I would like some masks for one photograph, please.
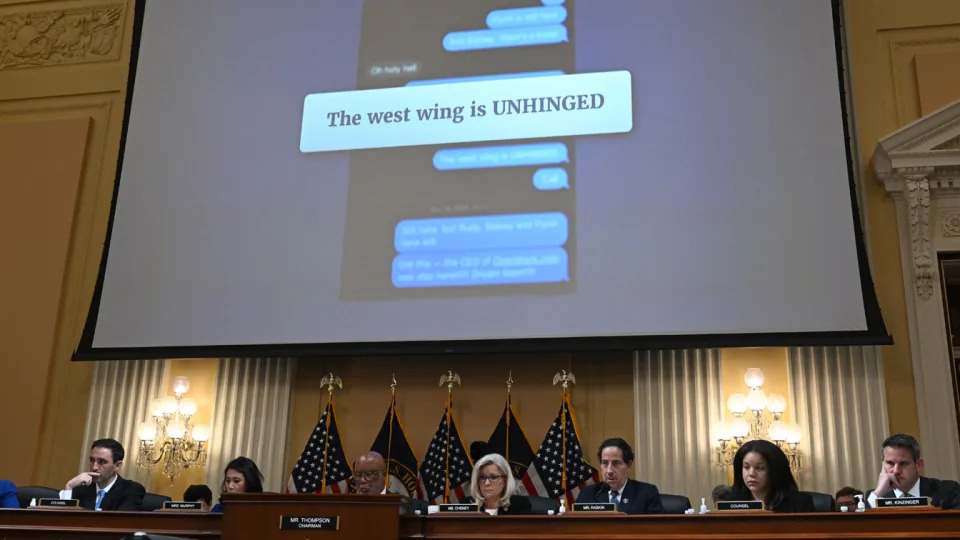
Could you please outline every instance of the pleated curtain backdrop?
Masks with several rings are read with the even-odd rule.
[[[804,431],[800,446],[805,455],[805,469],[798,478],[801,489],[833,494],[840,488],[849,485],[864,491],[875,487],[880,468],[880,444],[888,435],[888,420],[882,360],[878,347],[813,347],[788,349],[788,363],[791,403],[790,408]]]
[[[634,411],[636,439],[634,446],[636,457],[634,468],[634,478],[657,485],[661,493],[689,496],[694,509],[699,508],[700,497],[706,497],[709,502],[712,489],[719,483],[725,483],[725,476],[722,470],[714,465],[710,427],[722,419],[722,397],[720,379],[720,354],[718,350],[669,350],[636,352],[634,360]]]
[[[220,360],[213,417],[211,439],[206,478],[206,483],[216,492],[222,482],[224,468],[229,461],[238,456],[246,456],[255,461],[263,474],[265,491],[281,492],[290,471],[284,471],[284,454],[290,410],[290,394],[295,362],[288,358],[231,358]]]
[[[118,440],[124,447],[126,454],[120,476],[142,483],[149,490],[152,486],[151,472],[137,470],[136,459],[139,443],[137,428],[139,423],[149,418],[149,406],[152,399],[161,394],[164,378],[165,360],[129,360],[125,361],[102,361],[96,363],[87,414],[83,444],[78,471],[88,471],[89,448],[93,441],[102,438],[112,438]]]

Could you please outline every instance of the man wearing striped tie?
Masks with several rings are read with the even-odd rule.
[[[123,447],[118,441],[111,439],[100,439],[93,443],[89,458],[89,472],[84,472],[71,479],[60,493],[60,499],[78,499],[80,507],[92,510],[117,510],[136,511],[141,510],[145,489],[141,484],[121,477],[118,472],[122,466],[125,453]]]

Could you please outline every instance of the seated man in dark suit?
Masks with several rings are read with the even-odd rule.
[[[141,484],[121,478],[117,472],[122,466],[125,453],[121,443],[112,439],[100,439],[93,443],[89,457],[90,471],[81,473],[67,482],[65,489],[60,492],[60,499],[78,499],[80,507],[92,510],[121,510],[136,511],[141,510],[145,489]]]
[[[590,485],[581,490],[576,500],[577,503],[615,502],[619,511],[629,514],[657,514],[662,512],[662,504],[658,488],[651,484],[630,479],[629,475],[634,461],[634,452],[626,441],[621,438],[610,438],[601,443],[597,456],[600,463],[603,479],[602,483]]]
[[[931,505],[950,510],[960,510],[960,484],[951,480],[941,480],[920,476],[919,471],[923,466],[923,460],[920,456],[920,447],[913,435],[897,434],[889,437],[882,443],[882,466],[877,486],[868,498],[868,504],[875,508],[877,497],[888,498],[907,496],[918,497],[922,496],[931,498]]]

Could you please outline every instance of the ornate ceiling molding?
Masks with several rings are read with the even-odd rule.
[[[927,301],[932,295],[935,278],[935,254],[932,249],[930,216],[931,198],[960,196],[960,99],[892,133],[879,141],[873,159],[876,175],[887,191],[896,197],[902,197],[906,203],[915,296]],[[956,210],[940,211],[940,232],[945,237],[960,236],[960,217]]]
[[[36,66],[50,66],[116,60],[120,58],[120,45],[126,8],[124,2],[103,5],[29,12],[0,13],[0,70]]]

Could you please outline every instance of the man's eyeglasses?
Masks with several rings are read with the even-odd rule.
[[[479,483],[493,483],[503,479],[506,476],[502,475],[483,475],[478,477]]]
[[[381,474],[381,471],[373,471],[371,472],[357,472],[351,477],[353,481],[358,482],[363,482],[374,479]]]

